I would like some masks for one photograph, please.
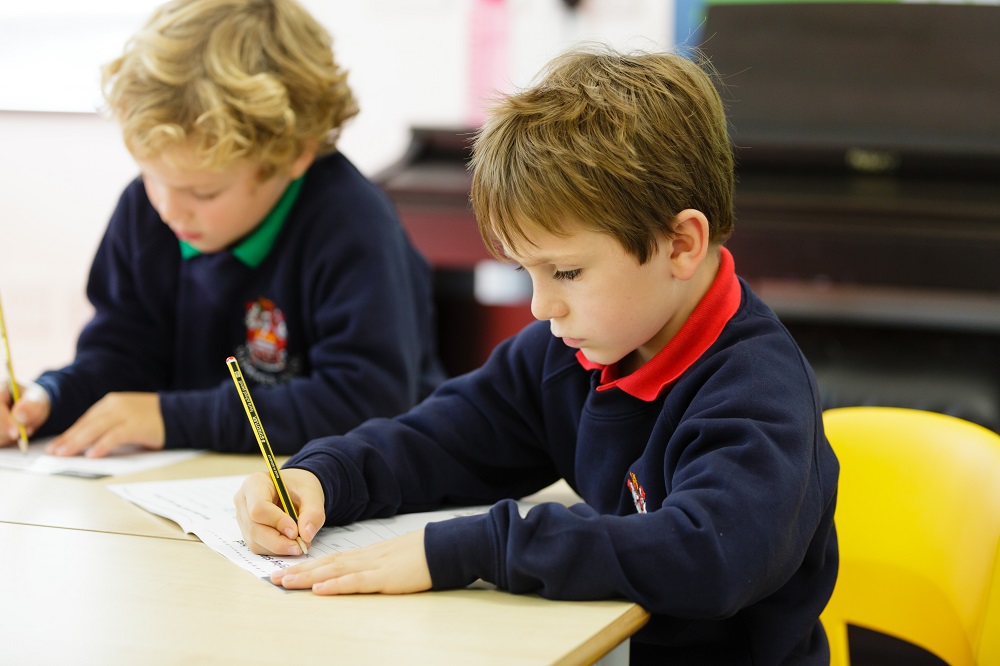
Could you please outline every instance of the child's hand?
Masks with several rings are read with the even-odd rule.
[[[300,589],[311,588],[314,593],[322,595],[369,593],[402,594],[429,590],[432,584],[424,548],[423,529],[393,539],[365,547],[327,555],[275,572],[271,576],[272,582],[289,589]]]
[[[23,424],[29,437],[46,421],[50,413],[51,408],[47,392],[35,382],[19,383],[19,391],[20,399],[15,406],[11,404],[12,397],[6,382],[0,388],[0,446],[9,445],[17,441],[20,435],[19,425]]]
[[[165,429],[157,393],[109,393],[93,405],[69,428],[46,445],[46,452],[53,455],[70,456],[84,453],[88,457],[102,457],[125,445],[137,445],[147,449],[158,450],[164,447]]]
[[[299,520],[298,526],[282,508],[273,483],[268,473],[256,473],[247,477],[234,497],[238,522],[245,542],[251,551],[258,554],[291,555],[300,555],[302,551],[294,539],[299,535],[308,546],[325,522],[324,493],[321,483],[315,475],[305,470],[291,468],[281,471],[281,477],[295,507]]]

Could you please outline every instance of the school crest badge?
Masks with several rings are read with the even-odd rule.
[[[634,472],[630,472],[626,484],[632,496],[634,504],[638,513],[646,513],[646,498],[645,491],[638,481]]]
[[[294,371],[288,357],[288,332],[285,316],[272,300],[259,296],[255,301],[248,302],[245,307],[246,344],[239,347],[236,355],[246,374],[259,384],[274,384],[289,378]]]

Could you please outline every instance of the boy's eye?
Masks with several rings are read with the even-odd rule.
[[[566,271],[561,271],[557,270],[553,275],[554,279],[561,280],[573,280],[577,278],[581,273],[581,269],[574,269]]]
[[[557,280],[575,280],[581,273],[583,269],[574,269],[565,271],[555,270],[552,277]],[[522,272],[526,270],[522,265],[518,265],[514,269]]]

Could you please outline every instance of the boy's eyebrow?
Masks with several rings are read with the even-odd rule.
[[[503,254],[509,260],[520,265],[525,268],[547,264],[564,263],[568,261],[576,260],[575,254],[568,254],[564,256],[556,256],[544,255],[534,256],[530,254],[519,256],[509,247],[503,245]]]
[[[508,255],[510,259],[519,263],[525,267],[531,267],[549,264],[576,264],[583,261],[581,254],[575,251],[562,254],[533,256],[529,255],[524,257],[519,258]]]
[[[189,192],[202,191],[216,191],[229,187],[232,183],[232,179],[222,175],[210,176],[205,179],[209,182],[196,182],[184,181],[180,182],[168,181],[161,178],[157,178],[154,174],[140,166],[139,171],[143,179],[152,178],[162,184],[175,190]]]
[[[508,254],[507,256],[513,261],[526,268],[549,263],[553,263],[548,258],[544,257],[535,258],[527,257],[519,258]]]
[[[571,264],[580,263],[580,258],[575,254],[568,254],[561,256],[551,256],[547,255],[518,257],[513,256],[509,253],[506,253],[507,258],[525,268],[529,268],[542,265],[553,264]]]
[[[201,184],[181,185],[167,185],[178,191],[193,193],[215,192],[220,191],[228,187],[228,184],[220,184],[216,183],[212,184],[208,184],[200,183]]]

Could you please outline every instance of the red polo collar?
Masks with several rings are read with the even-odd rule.
[[[634,372],[623,377],[618,377],[618,363],[607,366],[590,362],[579,350],[576,355],[578,362],[587,370],[601,370],[601,379],[597,390],[603,391],[616,387],[632,396],[645,401],[651,401],[655,399],[699,358],[703,355],[718,338],[725,326],[738,310],[742,298],[740,283],[736,276],[732,254],[723,246],[720,250],[720,262],[716,277],[709,289],[681,328],[659,353]]]

